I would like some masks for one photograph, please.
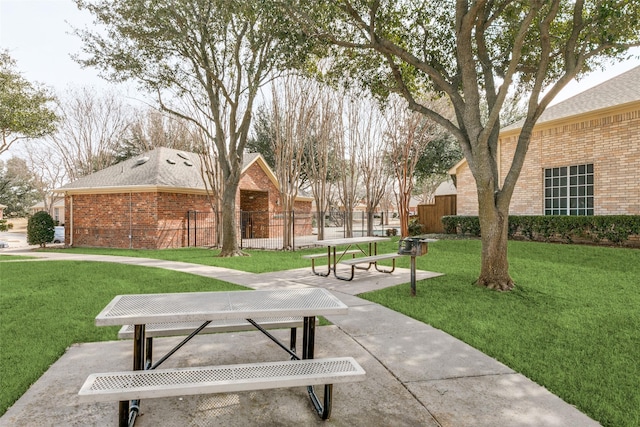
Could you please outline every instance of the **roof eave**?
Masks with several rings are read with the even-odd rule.
[[[539,131],[555,127],[566,122],[587,121],[599,116],[613,114],[637,108],[640,108],[640,100],[638,100],[629,102],[609,107],[557,118],[552,120],[537,122],[534,126],[533,131]],[[520,133],[522,126],[511,128],[508,127],[502,131],[500,133],[499,137],[502,138]]]
[[[142,185],[137,186],[102,187],[63,188],[53,190],[54,193],[69,195],[92,194],[106,194],[129,193],[158,192],[169,193],[192,194],[207,194],[206,189],[202,188],[201,189],[190,187],[157,186]]]

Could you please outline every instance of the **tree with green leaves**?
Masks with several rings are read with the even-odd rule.
[[[84,44],[84,51],[89,58],[78,59],[83,65],[100,68],[106,77],[113,81],[134,80],[156,97],[161,109],[194,124],[205,137],[202,152],[217,160],[222,179],[221,197],[223,242],[220,256],[244,255],[238,246],[236,216],[236,196],[243,164],[243,156],[249,134],[254,104],[260,88],[273,77],[275,73],[300,57],[304,58],[306,50],[283,24],[270,1],[210,0],[160,0],[152,2],[140,0],[75,0],[79,7],[92,13],[99,27],[77,31]]]
[[[17,218],[26,217],[29,212],[29,208],[42,199],[36,185],[36,178],[30,169],[27,163],[24,159],[14,156],[6,161],[0,160],[0,203],[7,206],[4,210],[4,215],[11,218]]]
[[[633,0],[446,0],[437,2],[424,0],[411,1],[399,0],[294,0],[279,3],[294,21],[291,28],[301,28],[308,37],[323,43],[332,51],[333,74],[356,80],[382,98],[396,92],[406,99],[410,108],[442,126],[456,138],[476,181],[482,240],[481,270],[476,284],[498,290],[510,290],[515,285],[509,273],[507,250],[509,204],[527,152],[533,126],[555,96],[574,78],[604,64],[607,60],[623,58],[630,47],[640,45],[640,2]],[[497,166],[499,134],[502,125],[501,116],[508,96],[515,93],[521,94],[526,103],[526,112],[511,164],[502,177]],[[451,120],[423,103],[423,95],[433,92],[448,97],[456,114]]]
[[[449,178],[449,170],[459,162],[463,157],[459,144],[451,134],[445,131],[441,131],[436,134],[435,138],[425,148],[420,157],[415,167],[414,176],[416,180],[416,188],[420,189],[420,193],[423,197],[423,203],[430,203],[433,199],[434,193],[438,186]]]
[[[13,223],[9,223],[8,220],[4,219],[0,219],[0,232],[5,232],[10,230],[13,229]]]
[[[56,115],[49,105],[55,99],[46,89],[24,79],[16,69],[16,64],[7,51],[0,51],[0,130],[2,137],[0,144],[0,154],[8,150],[11,145],[18,140],[39,138],[54,132],[57,119]]]
[[[273,169],[275,169],[276,161],[272,146],[274,138],[275,129],[273,113],[266,106],[260,106],[253,120],[253,134],[249,139],[247,143],[247,151],[261,154],[269,166]]]
[[[53,219],[49,213],[45,211],[39,211],[28,219],[27,228],[27,242],[31,245],[38,245],[41,247],[46,247],[46,244],[53,241],[55,232],[55,224]]]

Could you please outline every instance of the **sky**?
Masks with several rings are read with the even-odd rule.
[[[75,88],[87,86],[106,89],[115,87],[127,94],[129,89],[122,86],[115,86],[99,77],[95,69],[84,69],[72,59],[71,54],[81,54],[81,43],[78,37],[72,34],[72,29],[76,27],[83,28],[92,24],[92,16],[87,11],[79,11],[72,0],[0,0],[0,49],[8,49],[11,56],[17,63],[16,67],[28,81],[41,83],[61,93],[71,86]]]
[[[17,68],[28,81],[41,83],[54,89],[58,94],[70,87],[78,87],[89,86],[98,89],[115,87],[99,77],[95,69],[84,69],[71,59],[71,55],[81,53],[81,41],[71,33],[73,27],[83,28],[92,24],[92,16],[87,11],[79,11],[72,0],[0,0],[0,49],[8,49],[12,58],[17,61]],[[606,71],[593,73],[585,77],[579,82],[573,82],[553,101],[555,103],[581,92],[640,64],[640,59],[634,59],[606,67]],[[132,87],[116,86],[115,88],[125,95],[137,97]],[[634,53],[640,56],[640,49],[635,49]]]

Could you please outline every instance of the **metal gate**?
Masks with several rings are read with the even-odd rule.
[[[217,226],[217,221],[216,214],[211,212],[187,211],[186,242],[186,246],[191,247],[205,246],[214,247],[218,245],[218,237],[216,232]]]

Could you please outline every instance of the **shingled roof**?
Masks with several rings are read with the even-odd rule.
[[[152,188],[158,190],[164,189],[205,190],[200,171],[200,160],[197,154],[161,147],[144,154],[124,161],[81,178],[58,189],[58,192],[88,190],[117,191],[126,189],[126,191],[147,189]]]
[[[549,122],[613,107],[621,106],[625,104],[640,101],[640,66],[639,66],[606,81],[592,88],[578,94],[566,100],[547,108],[536,123],[538,125]],[[523,121],[519,121],[502,129],[502,131],[507,131],[521,128]]]
[[[160,147],[141,155],[121,162],[62,186],[55,192],[108,192],[154,190],[185,191],[206,191],[201,176],[201,163],[198,154]],[[243,160],[243,173],[256,161],[261,160],[260,165],[277,187],[276,177],[259,153],[245,153]]]

